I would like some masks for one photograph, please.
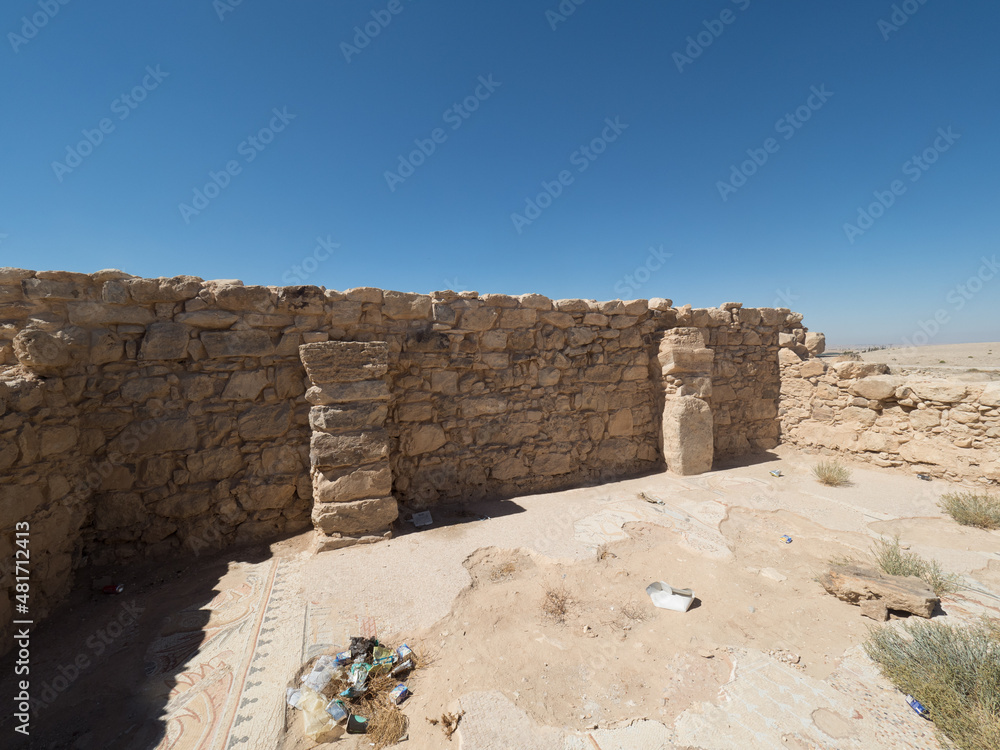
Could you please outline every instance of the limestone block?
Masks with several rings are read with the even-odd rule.
[[[140,487],[159,487],[166,484],[172,476],[176,464],[173,458],[150,458],[142,461],[137,465],[136,483]]]
[[[918,432],[928,431],[940,425],[941,421],[941,415],[939,411],[935,409],[928,408],[926,409],[916,409],[910,412],[909,417],[909,421],[912,429]]]
[[[288,403],[282,403],[276,405],[255,407],[243,412],[238,419],[238,431],[241,438],[245,440],[269,440],[279,437],[288,431],[291,421],[291,409]]]
[[[86,293],[79,283],[72,281],[49,280],[40,278],[26,278],[21,283],[22,290],[25,297],[30,300],[75,300],[84,298]]]
[[[77,429],[71,426],[42,427],[38,432],[40,456],[43,458],[65,454],[73,450],[77,446],[78,434]]]
[[[682,475],[700,474],[710,470],[712,465],[714,453],[713,438],[713,421],[711,409],[705,401],[693,396],[668,397],[663,414],[663,427],[664,456],[669,470]]]
[[[992,382],[986,385],[979,398],[979,403],[984,406],[996,407],[1000,407],[1000,382]]]
[[[564,453],[559,453],[551,452],[541,454],[534,459],[531,466],[531,473],[540,476],[552,476],[570,473],[572,467],[570,456]]]
[[[120,492],[99,494],[94,497],[94,525],[97,530],[103,531],[143,525],[149,521],[149,514],[142,500],[141,496],[136,493]]]
[[[240,318],[236,313],[221,310],[205,310],[178,314],[174,319],[177,323],[199,329],[228,329]]]
[[[209,358],[238,357],[256,357],[274,355],[274,345],[270,337],[266,332],[259,330],[243,330],[239,331],[213,332],[202,333],[200,339]]]
[[[368,427],[384,425],[388,411],[388,405],[384,402],[366,402],[368,403],[319,406],[315,406],[310,409],[309,420],[313,430],[328,432],[349,431],[359,430]]]
[[[0,529],[9,529],[17,522],[27,518],[45,503],[45,497],[41,483],[33,484],[7,484],[0,486]]]
[[[179,276],[171,278],[156,278],[152,279],[134,278],[126,281],[130,296],[136,302],[142,304],[151,304],[169,302],[174,303],[188,300],[196,297],[202,288],[202,281],[199,277],[187,276]]]
[[[347,404],[359,401],[387,401],[389,397],[388,387],[383,380],[373,380],[349,383],[309,387],[305,395],[306,400],[315,405]]]
[[[149,325],[144,336],[140,350],[139,358],[143,360],[181,360],[188,358],[188,345],[190,338],[190,329],[186,326],[180,324],[168,322],[156,322]]]
[[[778,360],[780,365],[797,365],[803,362],[802,358],[793,350],[790,348],[781,348],[778,353]]]
[[[953,403],[961,401],[967,395],[967,386],[947,379],[936,380],[918,381],[907,383],[913,392],[921,399],[925,401],[933,401],[943,403]]]
[[[317,529],[326,534],[338,533],[343,534],[358,534],[386,529],[398,518],[398,507],[396,501],[391,497],[380,498],[340,503],[325,503],[315,505],[312,512],[312,520]]]
[[[153,398],[164,398],[170,393],[170,386],[165,378],[145,378],[141,377],[128,380],[122,385],[120,392],[123,398],[128,401],[143,402]]]
[[[383,314],[394,320],[405,320],[428,319],[431,313],[432,301],[431,297],[427,295],[389,291],[383,291]]]
[[[283,474],[297,474],[302,471],[303,465],[299,452],[291,446],[277,446],[264,449],[261,453],[261,466],[263,476],[269,476]]]
[[[284,287],[277,289],[277,308],[281,311],[301,315],[322,315],[325,310],[326,299],[323,290],[318,286],[301,285]]]
[[[527,467],[520,457],[514,456],[501,459],[490,471],[490,476],[499,481],[506,481],[522,477],[527,476],[529,472]]]
[[[244,463],[243,456],[237,446],[226,447],[202,451],[189,455],[186,460],[186,467],[192,481],[197,482],[226,479],[232,477],[243,469]]]
[[[50,333],[35,329],[23,329],[15,337],[13,341],[13,347],[15,355],[20,363],[29,370],[44,375],[56,374],[70,365],[71,359],[69,345],[65,340]]]
[[[576,327],[566,330],[567,342],[570,347],[577,347],[589,345],[597,339],[598,333],[590,328]]]
[[[485,307],[463,309],[459,318],[457,327],[471,331],[484,331],[492,328],[495,324],[499,317],[499,310],[493,307]]]
[[[522,308],[529,308],[542,311],[548,311],[552,309],[552,300],[542,295],[533,293],[519,295],[517,298]]]
[[[321,342],[299,346],[299,354],[308,375],[313,384],[319,386],[339,383],[372,380],[382,377],[387,371],[387,344],[383,342]]]
[[[273,509],[283,509],[292,504],[296,491],[295,485],[291,483],[283,484],[270,483],[241,489],[238,495],[240,503],[245,510],[252,512]]]
[[[859,396],[865,399],[881,401],[893,397],[897,388],[900,384],[900,379],[892,376],[871,376],[856,381],[850,385],[848,389],[851,394]]]
[[[344,502],[388,496],[392,489],[392,473],[387,463],[373,465],[371,468],[353,470],[341,475],[331,472],[316,474],[313,485],[313,497],[317,503]]]
[[[89,364],[94,365],[101,365],[119,361],[123,357],[124,349],[123,342],[119,335],[109,329],[100,328],[92,331],[91,334]]]
[[[168,519],[184,519],[202,515],[208,511],[212,503],[212,498],[210,492],[200,491],[173,494],[156,503],[155,510],[158,515]]]
[[[804,344],[810,356],[814,357],[818,356],[824,352],[826,343],[825,334],[818,332],[806,332]]]
[[[495,396],[492,395],[465,399],[461,402],[461,412],[463,417],[468,418],[472,418],[492,414],[502,414],[507,412],[510,407],[508,400],[502,396]]]
[[[144,420],[132,424],[109,444],[109,454],[116,452],[126,456],[145,455],[155,455],[173,451],[190,451],[197,447],[198,441],[197,425],[194,421],[184,418],[168,418],[164,419]]]
[[[575,323],[573,316],[565,312],[544,312],[540,317],[540,321],[544,324],[551,325],[559,329],[564,329],[572,327]]]
[[[419,455],[436,450],[446,443],[447,439],[443,429],[439,425],[429,424],[417,428],[403,438],[402,447],[405,454],[411,456]]]
[[[891,576],[875,570],[853,565],[836,565],[818,579],[826,590],[841,600],[861,606],[863,614],[881,622],[888,619],[888,610],[904,611],[926,618],[931,618],[940,600],[925,582],[914,576]]]
[[[246,312],[269,313],[274,310],[271,289],[263,286],[223,285],[214,288],[214,296],[216,304],[220,309],[236,312]]]
[[[247,401],[252,401],[257,399],[262,391],[268,384],[266,373],[259,370],[245,372],[236,372],[230,378],[221,396],[222,400]]]
[[[23,279],[29,279],[35,276],[35,272],[33,271],[11,267],[0,267],[0,285],[13,285],[20,286]]]
[[[358,466],[383,459],[388,456],[388,436],[383,428],[372,428],[367,430],[337,435],[322,433],[312,433],[310,459],[313,467],[321,469],[331,469],[348,466]]]
[[[888,366],[882,363],[872,363],[856,361],[840,361],[833,364],[832,368],[838,378],[842,380],[851,379],[864,378],[876,375],[888,374],[889,370]]]
[[[634,425],[632,411],[629,409],[622,409],[613,414],[609,419],[608,424],[608,434],[613,437],[630,436],[634,433]]]
[[[811,359],[802,363],[799,368],[799,376],[804,378],[820,376],[824,374],[826,370],[826,364],[818,359]]]
[[[350,328],[356,326],[360,321],[363,310],[361,301],[345,301],[333,302],[329,304],[331,316],[330,323],[333,327],[344,328]]]

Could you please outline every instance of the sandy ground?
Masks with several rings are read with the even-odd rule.
[[[911,549],[966,576],[966,588],[943,599],[938,619],[967,623],[984,614],[1000,618],[1000,533],[961,527],[941,514],[935,500],[952,486],[854,464],[850,487],[824,488],[809,473],[817,458],[783,448],[757,462],[687,478],[665,473],[587,488],[435,512],[435,526],[418,531],[401,522],[397,538],[377,545],[312,555],[307,534],[261,549],[115,571],[128,588],[122,598],[93,594],[82,580],[70,602],[33,633],[33,673],[49,684],[84,652],[91,662],[37,714],[30,742],[18,742],[8,716],[0,720],[5,747],[214,749],[245,748],[308,750],[316,745],[301,735],[301,717],[284,705],[284,691],[307,658],[341,649],[365,616],[373,619],[384,642],[411,644],[429,663],[408,680],[414,695],[402,706],[410,724],[406,750],[664,750],[668,748],[940,748],[931,724],[914,715],[858,648],[873,622],[823,591],[814,579],[831,557],[863,554],[878,536],[898,534]],[[653,580],[695,590],[696,604],[686,613],[656,609],[644,592]],[[99,655],[87,642],[121,617],[126,604],[142,611]],[[458,730],[450,740],[427,720],[463,710]],[[360,750],[371,746],[363,738],[346,737],[323,747]],[[550,591],[566,600],[564,613],[545,606]],[[12,689],[6,667],[0,679],[3,695]]]
[[[938,377],[949,377],[971,382],[990,380],[1000,380],[1000,342],[942,345],[931,345],[920,347],[886,349],[862,353],[864,361],[887,363],[893,371],[902,374],[923,374]]]

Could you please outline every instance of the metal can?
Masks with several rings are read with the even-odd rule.
[[[104,586],[102,590],[104,594],[109,595],[115,595],[123,593],[125,588],[124,584],[109,584],[111,585]]]
[[[930,715],[928,709],[922,704],[910,695],[905,695],[904,698],[908,704],[913,710],[915,712],[923,718],[930,720]]]

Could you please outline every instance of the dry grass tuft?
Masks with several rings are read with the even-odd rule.
[[[943,495],[939,503],[941,508],[960,524],[987,529],[995,529],[1000,528],[1000,497],[990,495],[986,493],[964,492],[955,492]]]
[[[914,697],[927,708],[936,728],[961,750],[993,750],[1000,747],[1000,628],[996,621],[985,619],[979,624],[971,627],[950,626],[934,622],[920,622],[903,624],[904,633],[890,626],[873,629],[864,647],[867,654],[879,667],[883,675],[901,691]]]
[[[620,607],[620,613],[629,620],[636,622],[644,621],[647,617],[647,612],[634,602],[630,602]]]
[[[848,485],[850,482],[851,471],[835,460],[821,462],[814,467],[813,472],[814,476],[824,485],[836,487]]]
[[[542,604],[542,611],[557,622],[564,623],[568,612],[571,598],[568,592],[565,588],[548,588],[545,593]]]
[[[915,576],[921,579],[931,587],[938,596],[957,590],[958,584],[961,580],[961,576],[944,572],[936,560],[927,560],[915,553],[903,551],[898,536],[891,540],[881,539],[874,542],[871,551],[876,562],[886,574],[901,576]]]

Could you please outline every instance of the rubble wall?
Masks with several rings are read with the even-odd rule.
[[[781,349],[781,396],[780,405],[782,441],[810,450],[841,454],[883,467],[899,467],[936,477],[988,485],[1000,485],[1000,382],[967,383],[957,381],[891,375],[885,365],[855,361],[828,362],[818,359],[802,359],[787,349]]]
[[[385,424],[393,498],[417,509],[440,502],[561,489],[664,468],[660,429],[665,390],[678,387],[657,363],[658,334],[678,326],[697,329],[716,357],[706,400],[712,409],[717,453],[729,456],[773,446],[777,389],[774,341],[788,330],[801,330],[801,317],[784,310],[749,311],[732,302],[718,309],[674,308],[668,299],[603,302],[452,292],[419,295],[365,288],[339,292],[316,287],[259,287],[187,277],[143,280],[113,269],[88,275],[3,268],[0,272],[0,540],[6,561],[14,523],[27,520],[38,533],[32,576],[40,607],[66,590],[69,569],[90,563],[122,563],[140,556],[189,553],[260,540],[310,528],[314,486],[310,474],[310,385],[298,353],[301,345],[327,341],[385,342],[388,398]],[[0,585],[10,593],[13,579],[6,568]]]

